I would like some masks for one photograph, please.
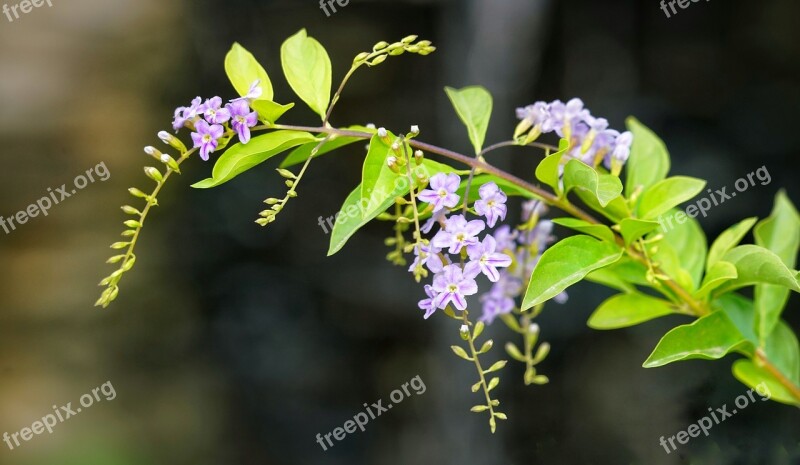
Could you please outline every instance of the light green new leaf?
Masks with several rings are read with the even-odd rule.
[[[741,241],[758,219],[755,217],[751,217],[740,222],[732,226],[719,235],[712,245],[708,253],[708,260],[705,268],[709,269],[727,253]]]
[[[562,139],[559,142],[559,147],[558,151],[544,158],[538,165],[535,171],[535,175],[538,180],[554,189],[554,191],[560,194],[561,190],[560,185],[560,176],[559,167],[563,156],[569,148],[569,141]]]
[[[637,188],[645,189],[664,179],[670,170],[670,159],[665,143],[649,129],[632,116],[626,120],[627,129],[634,135],[630,156],[626,164],[626,177],[625,194],[629,198]]]
[[[561,240],[544,252],[533,271],[522,305],[522,310],[528,309],[556,296],[568,287],[584,278],[588,273],[613,263],[620,259],[622,252],[621,247],[583,235],[578,235]]]
[[[267,123],[275,123],[285,112],[294,107],[294,103],[284,104],[286,105],[279,104],[270,100],[258,99],[251,103],[252,108],[257,111],[260,120]]]
[[[777,194],[771,215],[756,226],[754,234],[756,244],[770,250],[776,254],[789,269],[794,268],[800,242],[800,216],[794,206],[783,191]],[[756,285],[755,292],[756,320],[755,324],[762,342],[771,334],[789,298],[789,291],[783,287],[766,284]]]
[[[212,171],[212,177],[193,184],[193,188],[208,188],[215,187],[228,181],[274,156],[290,148],[316,140],[312,134],[306,132],[289,130],[279,130],[254,137],[246,144],[237,143],[224,152],[216,162]]]
[[[467,128],[469,137],[473,145],[476,155],[482,150],[492,111],[493,101],[491,94],[484,88],[480,86],[471,86],[460,89],[456,89],[449,87],[445,87],[446,92],[459,117]]]
[[[642,220],[633,218],[625,218],[619,224],[621,233],[627,246],[642,237],[656,230],[661,225],[655,221]]]
[[[719,359],[732,351],[752,345],[740,332],[725,312],[718,311],[705,316],[690,324],[676,327],[667,333],[660,341],[652,353],[642,365],[646,368],[659,367],[672,362],[690,359]]]
[[[406,195],[409,191],[409,183],[399,183],[392,186],[392,190],[384,193],[382,197],[375,200],[379,203],[377,208],[371,208],[361,198],[362,186],[357,186],[347,197],[339,211],[331,235],[328,256],[337,253],[358,230],[394,203],[396,197]],[[446,173],[455,171],[452,167],[424,158],[422,165],[430,176],[440,173]]]
[[[694,294],[696,298],[704,299],[715,289],[725,283],[738,277],[738,274],[735,266],[728,262],[720,260],[713,264],[706,273],[698,291]]]
[[[281,59],[283,71],[290,86],[294,91],[310,108],[324,119],[330,100],[332,73],[331,62],[325,49],[317,40],[308,36],[305,29],[301,29],[300,31],[286,40],[281,47]]]
[[[230,81],[237,92],[241,96],[247,95],[252,84],[258,79],[262,90],[261,99],[268,100],[272,100],[273,96],[273,88],[269,77],[265,70],[258,62],[252,54],[238,43],[234,43],[231,49],[226,55],[224,66]]]
[[[800,293],[800,285],[797,281],[795,272],[787,267],[777,255],[767,249],[754,245],[741,245],[731,250],[722,259],[731,263],[737,268],[738,277],[726,283],[715,291],[717,295],[742,287],[757,284],[772,284],[788,288]]]
[[[398,158],[403,157],[402,150],[409,150],[408,146],[404,143],[400,153],[396,153],[376,134],[371,138],[367,155],[363,163],[362,172],[362,185],[361,197],[368,206],[366,216],[373,212],[378,208],[386,194],[394,190],[394,184],[399,183],[408,184],[407,174],[403,171],[402,174],[396,173],[389,167],[387,161],[390,156]],[[395,135],[389,132],[389,139],[394,141]]]
[[[587,222],[583,220],[572,218],[558,218],[551,221],[554,223],[569,228],[611,243],[615,243],[615,237],[613,231],[608,226],[601,224],[595,224]]]
[[[636,325],[674,312],[673,307],[666,301],[640,293],[617,294],[603,302],[595,311],[589,319],[588,324],[591,328],[600,330],[617,329]]]
[[[693,198],[703,190],[706,184],[705,180],[683,176],[674,176],[658,182],[644,191],[641,196],[638,207],[639,218],[647,219],[655,219],[677,206]]]
[[[599,213],[615,223],[619,223],[623,219],[631,216],[632,213],[624,197],[620,196],[617,197],[604,206],[600,204],[595,193],[582,189],[576,189],[575,191],[580,199],[589,207],[594,211]]]
[[[789,405],[800,406],[800,400],[796,399],[788,389],[781,384],[779,380],[763,367],[758,366],[752,361],[748,359],[739,359],[733,365],[732,370],[735,377],[741,382],[752,389],[756,390],[762,397],[767,397],[771,400]]]
[[[705,265],[705,261],[707,253],[707,243],[705,235],[699,223],[696,219],[687,216],[683,223],[677,223],[671,228],[666,229],[663,240],[659,245],[669,244],[678,255],[680,268],[686,271],[691,278],[690,289],[697,289],[701,282]],[[653,234],[656,234],[662,231],[658,231]]]
[[[602,207],[606,206],[613,200],[619,197],[622,191],[622,184],[618,177],[606,174],[598,174],[596,170],[582,162],[578,160],[572,159],[565,165],[563,178],[565,194],[574,189],[582,189],[591,193]]]
[[[286,168],[301,163],[305,162],[310,155],[317,143],[309,143],[294,149],[283,161],[279,167]],[[339,136],[335,135],[322,145],[314,157],[316,158],[337,149],[359,141],[364,141],[363,138],[347,136]],[[343,128],[349,130],[370,133],[374,134],[377,130],[357,125]]]

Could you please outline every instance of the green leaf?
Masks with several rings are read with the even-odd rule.
[[[719,235],[712,245],[708,253],[708,258],[706,266],[708,270],[727,253],[741,241],[757,220],[756,216],[744,220],[732,226]]]
[[[698,291],[695,293],[695,297],[703,299],[709,295],[713,290],[725,283],[738,277],[738,274],[735,266],[728,262],[720,260],[713,264],[706,273]]]
[[[535,175],[538,180],[554,189],[554,191],[560,194],[561,190],[560,183],[560,174],[559,167],[563,156],[569,148],[569,141],[562,139],[559,142],[559,146],[558,151],[544,158],[538,165],[535,172]]]
[[[756,244],[774,252],[789,269],[794,268],[800,242],[800,216],[794,206],[783,191],[777,194],[771,215],[756,226],[754,234]],[[777,323],[789,297],[789,291],[783,287],[766,284],[756,285],[755,293],[756,319],[755,323],[761,342],[767,338]]]
[[[584,278],[589,273],[619,260],[622,255],[621,247],[583,235],[578,235],[561,240],[544,252],[533,271],[522,305],[522,310],[526,310],[556,296],[568,287]]]
[[[588,274],[585,279],[588,281],[600,284],[607,287],[628,293],[636,291],[636,287],[625,280],[609,267],[605,267],[594,271]]]
[[[328,256],[333,255],[343,248],[347,241],[362,227],[394,203],[396,197],[406,195],[409,191],[409,183],[401,183],[394,186],[392,192],[385,192],[382,198],[375,200],[380,204],[375,208],[371,208],[367,211],[368,205],[361,200],[362,186],[358,186],[348,195],[339,211],[331,235]],[[425,158],[422,165],[430,176],[442,172],[453,172],[454,168]]]
[[[554,223],[566,227],[611,243],[616,243],[614,233],[608,226],[601,224],[595,224],[587,222],[583,220],[572,218],[559,218],[551,220]]]
[[[288,130],[278,130],[254,137],[246,144],[237,143],[222,154],[216,162],[212,171],[212,177],[193,184],[193,188],[208,188],[215,187],[228,181],[274,156],[290,148],[315,140],[314,136],[307,132]]]
[[[706,182],[700,179],[683,176],[674,176],[658,182],[644,191],[641,196],[638,206],[638,212],[640,218],[647,219],[655,219],[677,206],[693,198],[705,188]]]
[[[281,59],[283,71],[290,86],[297,95],[314,111],[324,119],[330,100],[332,73],[331,62],[325,49],[317,40],[308,36],[305,29],[301,29],[300,31],[286,40],[281,47]]]
[[[788,389],[781,384],[779,380],[763,367],[758,366],[750,360],[746,359],[739,359],[733,365],[732,370],[735,377],[744,384],[758,392],[763,397],[767,397],[771,400],[790,405],[800,406],[800,401],[796,399]]]
[[[766,340],[765,352],[767,357],[780,372],[795,384],[800,386],[800,345],[796,336],[789,326],[784,321],[779,321],[776,325],[773,331]]]
[[[275,123],[285,112],[294,107],[294,103],[291,103],[283,105],[277,103],[269,100],[259,99],[251,103],[252,108],[257,111],[260,120],[267,123]]]
[[[238,43],[234,43],[232,47],[226,56],[224,66],[229,79],[237,92],[240,96],[244,96],[248,94],[250,87],[257,79],[262,90],[261,99],[268,100],[272,100],[273,96],[273,89],[269,76],[252,54]]]
[[[597,199],[596,194],[583,189],[576,189],[578,196],[588,207],[601,214],[615,223],[619,223],[623,219],[631,216],[632,214],[627,202],[622,196],[615,198],[605,206],[602,206]]]
[[[621,233],[627,246],[642,237],[657,229],[660,224],[655,221],[642,220],[633,218],[624,218],[619,224]]]
[[[310,155],[312,150],[319,143],[309,143],[294,149],[283,161],[279,167],[285,168],[305,162]],[[337,149],[359,141],[365,141],[365,138],[346,136],[337,136],[335,135],[322,145],[315,156],[315,158]],[[348,126],[346,130],[365,132],[374,134],[377,130],[361,126]]]
[[[728,293],[718,298],[712,302],[712,308],[717,309],[725,313],[737,329],[750,344],[743,345],[739,351],[749,357],[753,357],[755,348],[758,343],[752,324],[754,317],[754,308],[752,300],[735,293]]]
[[[670,159],[665,143],[649,129],[632,116],[626,120],[627,128],[634,135],[630,156],[626,164],[626,176],[625,196],[630,197],[637,188],[646,189],[664,179],[670,170]]]
[[[691,278],[689,287],[692,289],[697,289],[701,282],[707,253],[707,243],[705,235],[698,221],[688,216],[685,222],[677,224],[664,232],[664,240],[659,243],[659,247],[663,247],[665,243],[669,244],[677,254],[679,261],[679,267],[684,270]]]
[[[691,359],[718,359],[733,351],[741,348],[750,344],[724,312],[714,312],[686,325],[678,326],[667,333],[660,341],[652,353],[642,365],[646,368],[659,367],[672,362]]]
[[[574,159],[568,162],[565,166],[563,180],[565,194],[574,188],[587,190],[596,198],[599,204],[603,207],[607,206],[611,201],[619,197],[622,191],[622,186],[621,182],[617,176],[605,174],[598,174],[596,170],[582,162]]]
[[[482,149],[491,116],[493,103],[491,94],[484,88],[480,86],[471,86],[460,89],[456,89],[449,87],[444,88],[459,117],[466,127],[476,154],[480,153]]]
[[[395,184],[408,184],[408,178],[406,173],[395,173],[388,165],[387,161],[390,156],[403,157],[402,150],[409,150],[407,143],[402,143],[401,153],[397,154],[376,133],[371,138],[367,154],[362,167],[361,197],[367,206],[366,215],[370,215],[381,203],[387,193],[392,192]],[[389,132],[389,140],[395,140],[395,135]]]
[[[632,326],[663,316],[673,313],[673,309],[669,302],[639,293],[632,293],[628,294],[618,294],[604,301],[595,311],[589,319],[588,324],[591,328],[600,330],[607,329],[617,329]]]
[[[738,277],[726,283],[716,290],[717,295],[737,288],[757,284],[772,284],[788,288],[800,293],[800,286],[797,281],[795,272],[789,269],[777,255],[767,249],[754,245],[741,245],[728,252],[722,259],[733,264],[737,268]]]

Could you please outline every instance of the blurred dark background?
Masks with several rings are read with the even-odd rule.
[[[313,163],[297,197],[267,230],[253,224],[264,198],[286,191],[271,162],[211,191],[192,190],[188,185],[209,175],[212,164],[192,163],[166,187],[139,243],[137,268],[125,277],[119,299],[107,310],[93,309],[97,281],[112,269],[103,263],[120,229],[129,186],[150,187],[140,168],[150,162],[140,148],[157,143],[156,132],[169,127],[173,108],[197,95],[233,97],[221,61],[234,40],[251,50],[270,72],[279,102],[297,101],[280,74],[279,43],[302,27],[328,47],[337,83],[354,55],[380,40],[392,41],[413,33],[433,41],[439,50],[429,57],[403,56],[356,74],[331,120],[338,125],[374,123],[399,132],[420,124],[422,139],[468,153],[469,143],[441,88],[484,84],[496,98],[488,142],[508,139],[515,125],[514,108],[535,101],[581,97],[592,111],[622,129],[626,115],[635,115],[665,139],[673,158],[673,172],[708,179],[710,188],[731,187],[736,179],[765,165],[773,178],[712,210],[702,223],[710,239],[743,217],[768,215],[774,194],[783,186],[799,202],[797,111],[800,107],[800,3],[788,0],[698,2],[668,19],[655,1],[435,0],[352,1],[327,18],[315,0],[247,1],[57,0],[12,22],[0,15],[0,214],[7,217],[101,161],[111,170],[110,180],[92,185],[10,234],[0,233],[0,302],[0,432],[14,432],[109,380],[118,394],[12,451],[0,443],[1,464],[412,464],[800,464],[798,410],[767,401],[754,404],[668,456],[658,442],[747,391],[729,372],[733,356],[718,362],[691,361],[647,371],[640,366],[662,334],[685,319],[674,316],[621,332],[595,332],[584,321],[610,291],[588,283],[572,288],[568,305],[547,309],[539,322],[554,351],[540,369],[552,379],[545,387],[524,387],[520,365],[507,366],[498,393],[510,418],[491,436],[484,415],[470,413],[474,367],[454,357],[448,347],[458,342],[458,325],[440,314],[425,322],[415,304],[424,293],[405,270],[385,262],[387,225],[371,225],[357,234],[337,256],[326,258],[328,239],[316,219],[334,214],[359,178],[363,149],[359,144]],[[418,374],[427,387],[325,452],[315,440]],[[525,149],[493,154],[496,163],[530,179],[539,155]],[[486,332],[498,342],[488,359],[499,358],[509,334],[498,322]],[[316,119],[300,102],[284,119],[302,125]],[[800,329],[798,299],[794,295],[785,313],[793,328]]]

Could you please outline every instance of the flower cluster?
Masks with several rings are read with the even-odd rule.
[[[221,97],[214,97],[203,101],[201,97],[196,97],[188,107],[179,107],[174,110],[173,128],[177,133],[183,126],[192,130],[191,137],[195,148],[200,148],[199,152],[202,159],[208,161],[210,152],[212,153],[218,148],[220,140],[232,129],[238,136],[242,144],[247,144],[251,138],[250,129],[256,125],[258,120],[257,113],[250,108],[250,102],[260,97],[262,90],[259,85],[260,81],[256,80],[251,86],[247,95],[230,101],[223,107]]]
[[[609,128],[609,122],[604,118],[594,118],[586,107],[581,99],[575,98],[565,103],[559,100],[548,103],[541,101],[516,110],[517,118],[522,120],[516,131],[518,135],[530,131],[528,140],[535,139],[540,134],[554,132],[559,136],[570,141],[570,156],[594,167],[601,163],[617,175],[628,158],[633,137],[631,132],[620,132]]]
[[[547,206],[535,199],[524,203],[522,215],[523,225],[513,231],[507,224],[500,227],[493,233],[497,244],[496,250],[514,257],[513,265],[500,272],[491,289],[480,297],[483,312],[481,320],[487,324],[491,324],[497,316],[510,313],[518,306],[516,299],[520,297],[529,281],[534,268],[545,249],[556,239],[552,236],[553,224],[550,220],[540,220],[541,215],[547,212]],[[567,299],[567,293],[563,292],[553,299],[558,303],[565,303]]]
[[[480,199],[475,202],[475,213],[486,219],[468,219],[464,214],[454,214],[448,217],[450,210],[459,204],[460,196],[456,193],[461,181],[459,175],[439,173],[431,178],[429,188],[420,192],[418,198],[431,206],[434,214],[422,230],[430,231],[435,224],[440,224],[440,229],[427,244],[421,243],[414,248],[416,258],[408,271],[413,272],[424,266],[434,274],[431,285],[424,285],[427,298],[419,302],[419,307],[425,311],[424,318],[428,318],[438,309],[444,309],[451,304],[455,309],[463,311],[467,308],[466,297],[477,294],[478,290],[476,279],[482,273],[492,282],[497,282],[501,275],[500,269],[512,265],[512,257],[499,251],[497,239],[489,232],[481,236],[487,226],[493,227],[497,221],[505,219],[507,195],[493,182],[482,185],[479,190]]]

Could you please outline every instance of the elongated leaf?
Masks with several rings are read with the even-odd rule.
[[[754,235],[756,244],[770,250],[776,254],[787,267],[791,269],[795,267],[798,250],[800,246],[800,216],[794,206],[783,191],[777,194],[771,215],[755,227]],[[789,291],[783,287],[767,284],[756,285],[755,292],[756,320],[755,325],[761,341],[765,341],[775,326],[789,298]]]
[[[315,112],[324,118],[330,100],[332,72],[330,59],[325,49],[317,40],[308,36],[305,29],[301,29],[300,31],[286,40],[281,47],[281,59],[283,71],[290,86],[299,97]]]
[[[659,245],[669,244],[676,253],[679,260],[679,267],[683,270],[691,277],[690,285],[686,288],[697,289],[701,283],[707,252],[707,243],[705,235],[698,221],[688,216],[683,223],[679,223],[663,232],[664,239]],[[653,234],[661,233],[660,229]]]
[[[225,58],[225,69],[230,81],[237,92],[241,96],[247,95],[252,85],[257,79],[262,90],[262,94],[260,98],[266,100],[272,100],[273,96],[273,88],[269,76],[252,54],[238,43],[234,43],[231,49],[227,54]]]
[[[407,144],[403,143],[403,147],[397,154],[376,134],[371,137],[367,155],[363,163],[361,184],[362,188],[361,197],[368,207],[366,215],[370,215],[381,203],[387,193],[393,191],[395,184],[408,184],[407,172],[395,173],[388,165],[388,159],[392,156],[398,158],[403,157],[403,150],[409,151]],[[390,139],[394,140],[395,136],[389,132]]]
[[[673,307],[666,301],[639,293],[632,293],[628,294],[618,294],[606,300],[597,308],[588,321],[588,325],[594,329],[617,329],[632,326],[663,316],[673,313]]]
[[[740,352],[749,357],[753,357],[755,348],[758,344],[758,340],[752,327],[752,323],[754,318],[754,308],[752,300],[736,293],[728,293],[718,298],[711,302],[711,307],[725,313],[737,329],[750,344],[744,345],[740,348]]]
[[[409,184],[401,184],[394,185],[392,190],[386,193],[379,199],[375,201],[380,203],[376,208],[370,208],[361,196],[362,186],[358,186],[348,195],[339,211],[331,221],[335,221],[332,229],[328,254],[330,256],[341,250],[349,239],[362,227],[394,203],[395,197],[404,196],[409,192]],[[425,158],[422,165],[430,176],[443,172],[447,173],[455,170],[451,167]],[[325,222],[326,218],[320,221]]]
[[[459,117],[466,127],[468,131],[469,138],[473,145],[476,155],[482,150],[492,111],[493,102],[491,94],[484,88],[480,86],[472,86],[459,89],[455,89],[447,86],[445,90]]]
[[[561,193],[560,180],[560,172],[559,167],[563,156],[569,148],[569,142],[565,139],[560,139],[558,151],[544,158],[538,165],[534,174],[538,180],[554,189],[557,193]]]
[[[706,182],[700,179],[683,176],[676,176],[662,180],[645,190],[642,194],[639,202],[638,209],[639,216],[644,219],[655,219],[677,206],[693,198],[705,188]]]
[[[307,132],[288,130],[278,130],[254,137],[246,144],[237,143],[231,147],[219,157],[212,171],[212,177],[196,183],[191,186],[197,188],[208,188],[215,187],[228,181],[274,156],[290,148],[315,140],[314,136]]]
[[[630,197],[637,188],[646,189],[664,179],[670,170],[670,158],[665,144],[654,133],[635,118],[629,117],[626,121],[628,129],[634,135],[630,156],[626,164],[626,174],[625,196]]]
[[[559,218],[551,220],[554,223],[569,228],[611,243],[615,243],[615,236],[612,230],[608,226],[601,224],[593,224],[580,219],[570,218]]]
[[[310,155],[312,150],[318,144],[314,143],[309,143],[294,149],[283,161],[280,165],[281,169],[305,162]],[[366,141],[365,139],[357,137],[345,136],[334,136],[322,145],[322,146],[315,156],[315,158],[333,151],[337,149],[359,141]],[[350,126],[344,129],[374,134],[377,130],[357,125],[355,126]]]
[[[564,192],[567,193],[573,189],[583,189],[593,194],[599,204],[603,207],[607,206],[611,201],[619,197],[622,191],[622,184],[618,177],[605,174],[598,174],[596,170],[582,162],[574,159],[565,164],[563,181],[564,183]]]
[[[523,311],[556,296],[568,287],[584,278],[590,272],[616,262],[622,255],[621,247],[583,235],[569,237],[560,241],[544,252],[533,271],[522,305]]]
[[[790,327],[784,321],[779,321],[767,339],[765,349],[766,356],[776,367],[783,374],[796,385],[800,386],[800,345],[796,336]]]
[[[780,381],[764,368],[747,359],[739,359],[733,365],[732,370],[735,377],[744,384],[752,389],[756,390],[763,398],[768,398],[774,401],[790,405],[800,406],[800,401],[795,398],[789,390],[780,383]]]
[[[655,221],[642,220],[634,218],[624,218],[619,225],[621,233],[627,246],[642,237],[654,231],[659,227],[659,223]]]
[[[733,264],[737,268],[738,277],[726,283],[714,293],[718,295],[725,292],[742,287],[757,284],[772,284],[784,287],[800,293],[800,285],[797,281],[795,272],[786,267],[779,257],[767,249],[754,245],[741,245],[728,252],[723,259]]]
[[[678,326],[667,333],[661,340],[643,365],[646,368],[662,366],[672,362],[690,359],[718,359],[733,351],[748,345],[753,346],[739,331],[727,315],[723,312],[714,312],[686,325]]]
[[[757,220],[756,216],[744,220],[732,226],[719,235],[710,248],[706,268],[709,269],[727,253],[741,241]]]

